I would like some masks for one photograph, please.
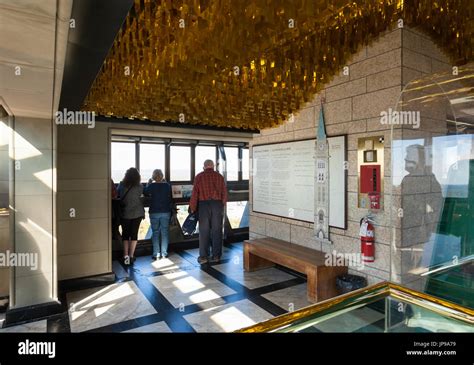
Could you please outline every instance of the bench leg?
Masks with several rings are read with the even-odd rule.
[[[317,270],[315,269],[310,269],[306,271],[307,279],[307,300],[310,302],[314,303],[318,302],[318,285],[317,280],[318,282]]]
[[[261,269],[268,268],[274,266],[274,263],[253,254],[250,251],[247,244],[245,244],[244,247],[244,270],[247,271],[255,271]]]
[[[308,301],[313,302],[319,302],[339,295],[336,286],[336,277],[347,273],[348,269],[347,267],[321,267],[318,269],[312,268],[307,271],[307,291]]]

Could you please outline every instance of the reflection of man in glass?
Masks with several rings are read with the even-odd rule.
[[[409,173],[402,179],[403,215],[403,227],[402,246],[404,247],[427,243],[430,239],[431,235],[436,232],[437,226],[439,221],[442,202],[441,187],[435,176],[431,171],[431,166],[427,166],[426,161],[425,147],[418,144],[407,146],[405,161],[405,170]]]

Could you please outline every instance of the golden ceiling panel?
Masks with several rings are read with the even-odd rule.
[[[136,0],[85,101],[84,110],[94,111],[100,115],[159,121],[251,129],[260,129],[275,126],[294,113],[340,71],[352,55],[387,29],[398,26],[401,18],[404,26],[418,26],[429,34],[451,56],[453,64],[463,64],[473,59],[472,39],[474,33],[472,0],[417,1],[413,0],[362,1],[282,0]]]

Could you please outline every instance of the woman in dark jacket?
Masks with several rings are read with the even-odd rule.
[[[149,211],[150,220],[152,231],[153,254],[152,259],[165,258],[168,256],[169,235],[169,225],[173,207],[172,206],[172,194],[171,185],[165,181],[162,170],[157,169],[153,171],[152,177],[144,190],[144,195],[150,195],[151,199]]]
[[[124,248],[124,263],[127,265],[132,264],[135,260],[134,254],[137,243],[140,224],[145,214],[142,200],[143,188],[140,175],[136,168],[131,168],[126,171],[123,181],[119,184],[118,193],[123,204],[121,223],[122,229],[122,236]]]

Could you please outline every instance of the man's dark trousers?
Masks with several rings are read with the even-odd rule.
[[[199,218],[199,255],[206,258],[209,254],[209,243],[212,242],[212,255],[215,257],[221,257],[222,253],[222,234],[223,212],[223,205],[222,201],[216,200],[208,200],[204,201],[200,201],[198,210]]]

